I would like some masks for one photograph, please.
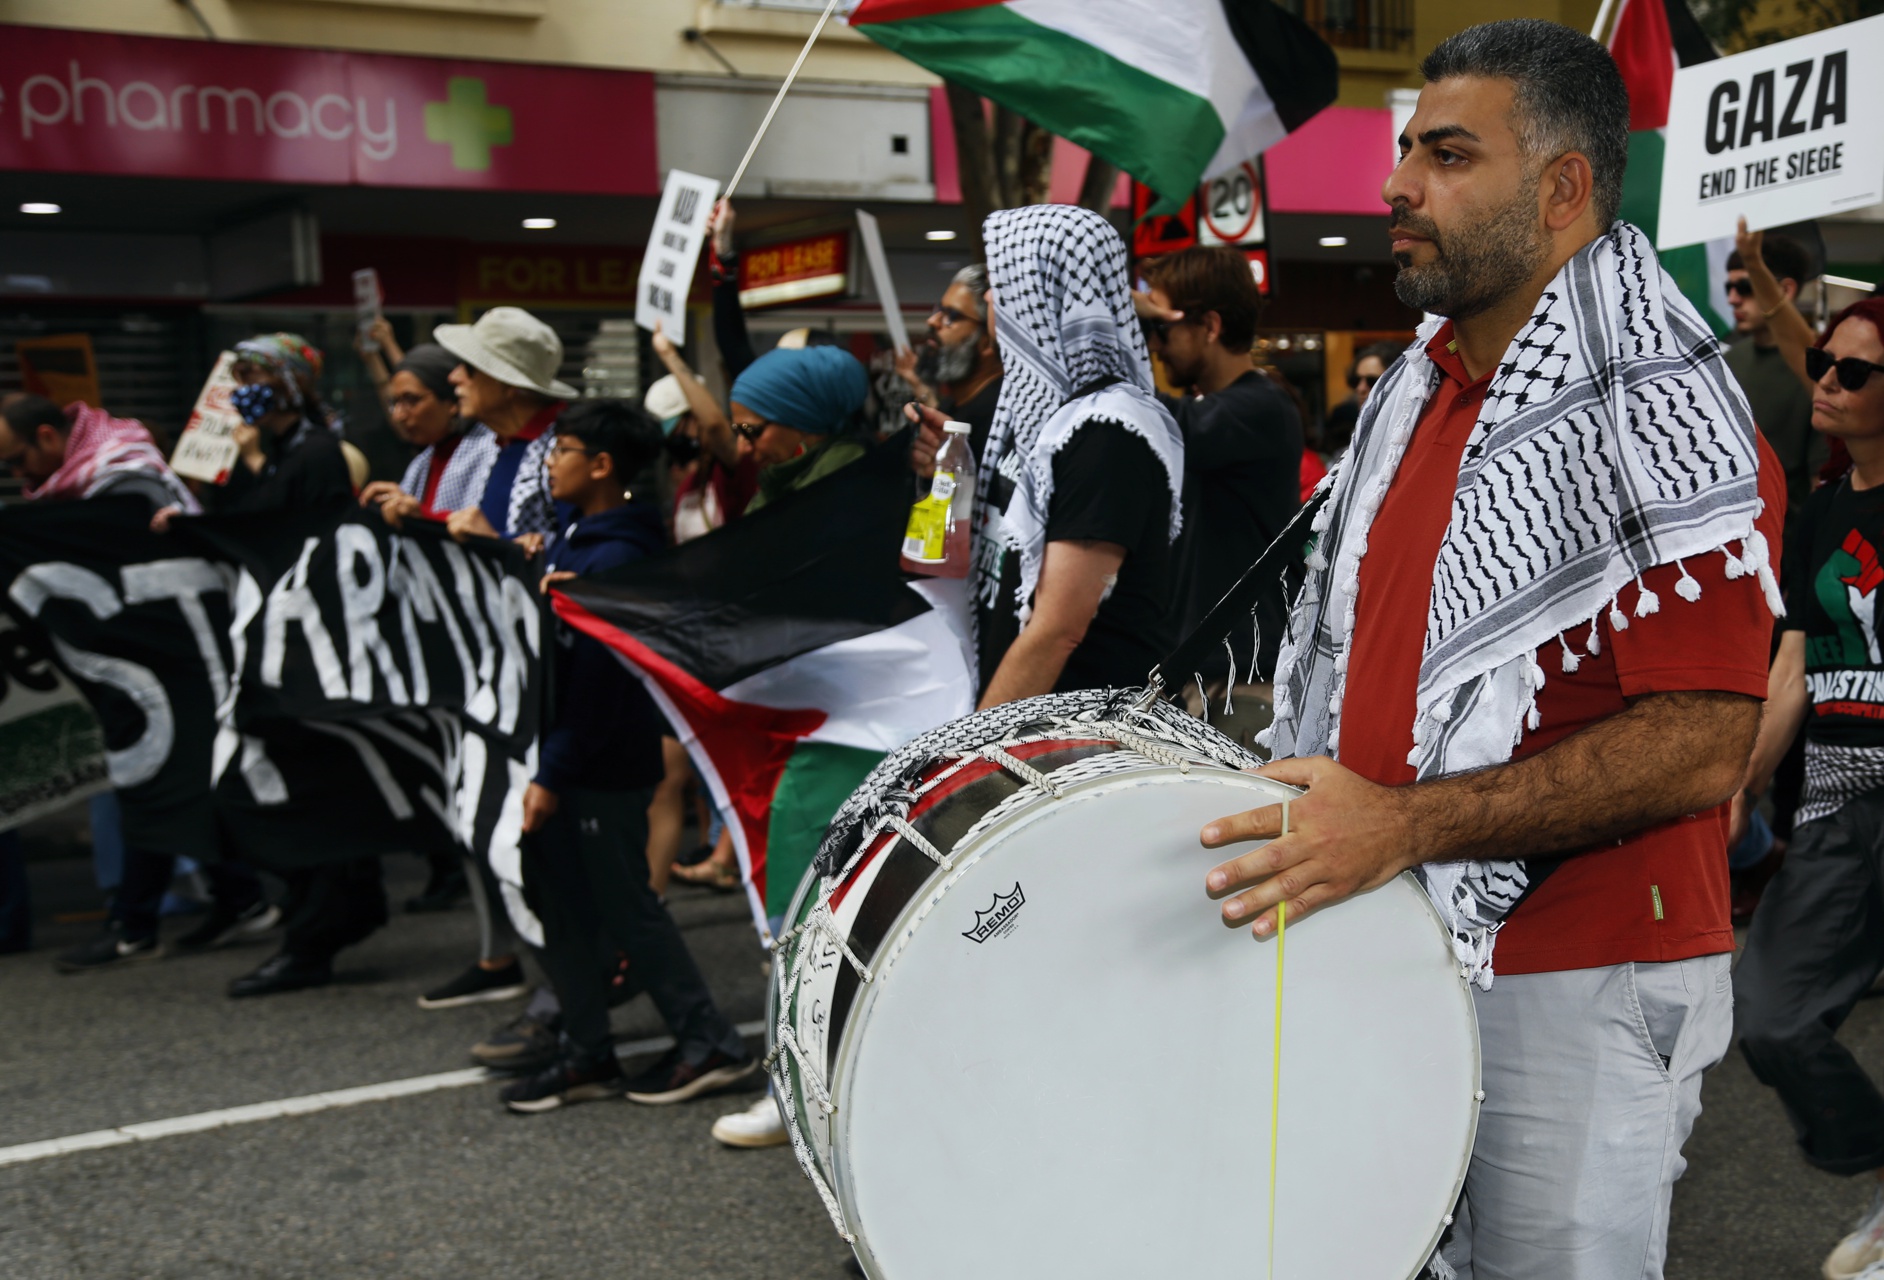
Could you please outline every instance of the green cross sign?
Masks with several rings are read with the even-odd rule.
[[[425,134],[429,141],[450,145],[453,167],[460,170],[485,171],[491,167],[491,147],[511,144],[513,137],[512,112],[506,107],[488,105],[484,81],[474,77],[451,77],[448,82],[446,101],[425,103]]]

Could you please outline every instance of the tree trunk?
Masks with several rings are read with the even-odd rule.
[[[981,256],[981,225],[988,213],[999,207],[994,156],[982,100],[979,95],[955,83],[948,83],[946,89],[954,131],[958,172],[964,206],[972,221],[971,237],[976,257]]]
[[[1019,176],[1019,196],[1014,205],[1028,205],[1044,203],[1050,199],[1053,155],[1053,135],[1043,128],[1028,121],[1023,121]]]
[[[1078,199],[1080,206],[1109,217],[1119,172],[1119,167],[1093,154],[1090,159]]]

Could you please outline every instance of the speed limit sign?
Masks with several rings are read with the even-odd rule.
[[[1263,183],[1257,161],[1251,160],[1203,184],[1199,192],[1198,243],[1206,245],[1259,245],[1265,242]]]

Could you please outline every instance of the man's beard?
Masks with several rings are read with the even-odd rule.
[[[1436,223],[1399,207],[1390,218],[1390,227],[1426,237],[1434,247],[1434,262],[1414,266],[1410,254],[1394,254],[1399,270],[1393,287],[1401,302],[1415,309],[1456,319],[1476,315],[1499,303],[1531,278],[1548,255],[1548,240],[1538,223],[1534,196],[1521,189],[1504,205],[1494,209],[1455,244],[1440,236]]]
[[[932,342],[924,346],[918,353],[917,374],[924,382],[933,383],[953,384],[964,380],[972,374],[978,361],[980,340],[978,335],[956,344]]]

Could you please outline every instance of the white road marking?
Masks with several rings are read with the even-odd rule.
[[[199,1132],[248,1123],[300,1115],[494,1081],[505,1077],[479,1067],[382,1083],[121,1126],[116,1128],[0,1148],[0,1167],[84,1151]],[[672,1037],[659,1037],[620,1044],[616,1049],[618,1058],[666,1051],[674,1046]],[[738,1024],[735,1029],[743,1036],[757,1035],[766,1029],[764,1021]]]

